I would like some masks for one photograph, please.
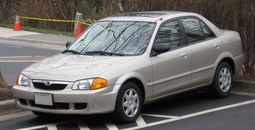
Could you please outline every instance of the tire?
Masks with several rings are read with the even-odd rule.
[[[142,100],[141,93],[137,85],[138,84],[136,84],[132,82],[127,82],[123,84],[118,93],[116,101],[115,110],[112,114],[113,118],[116,122],[122,123],[126,123],[135,121],[138,117],[139,116],[142,104]],[[131,93],[132,97],[130,99],[129,96]],[[125,104],[127,105],[124,105]]]
[[[231,66],[226,62],[221,62],[218,66],[216,70],[213,82],[210,87],[210,91],[213,96],[219,98],[223,98],[229,96],[230,92],[232,88],[233,82],[233,71]]]

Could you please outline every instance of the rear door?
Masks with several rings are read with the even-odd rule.
[[[213,73],[214,68],[214,64],[216,60],[216,59],[220,53],[220,42],[215,35],[211,30],[203,21],[196,17],[184,17],[186,18],[181,18],[181,21],[183,26],[185,30],[185,34],[189,48],[190,49],[192,64],[191,62],[192,76],[192,86],[198,86],[207,84],[212,80],[214,72]]]
[[[190,85],[191,81],[191,61],[190,52],[186,47],[185,41],[183,35],[184,37],[184,33],[181,27],[179,20],[173,20],[162,23],[158,31],[157,35],[155,39],[154,44],[166,43],[169,44],[171,49],[167,52],[160,54],[156,56],[152,56],[151,59],[153,67],[153,93],[154,97],[158,97],[161,96],[181,90],[185,89],[186,88]]]

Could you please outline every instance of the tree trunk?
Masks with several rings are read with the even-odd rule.
[[[6,83],[2,75],[1,70],[0,73],[0,88],[5,86],[6,84]]]
[[[118,0],[118,7],[121,12],[125,11],[124,10],[122,5],[121,0]]]

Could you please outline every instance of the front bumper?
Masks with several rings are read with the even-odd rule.
[[[66,89],[58,91],[46,90],[37,89],[32,87],[13,86],[13,93],[16,103],[17,107],[33,111],[43,112],[47,113],[64,114],[91,114],[108,113],[114,111],[117,94],[114,90],[114,86],[104,88],[97,90],[78,90]],[[35,92],[36,93],[48,93],[53,95],[53,106],[49,106],[39,105],[35,104],[34,97]]]

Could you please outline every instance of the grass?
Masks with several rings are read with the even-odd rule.
[[[46,29],[39,28],[35,28],[27,26],[22,26],[22,30],[36,32],[41,33],[54,34],[63,35],[70,36],[74,36],[72,32],[66,32],[58,30]],[[13,28],[13,25],[11,24],[4,23],[0,23],[0,27],[11,28]]]

